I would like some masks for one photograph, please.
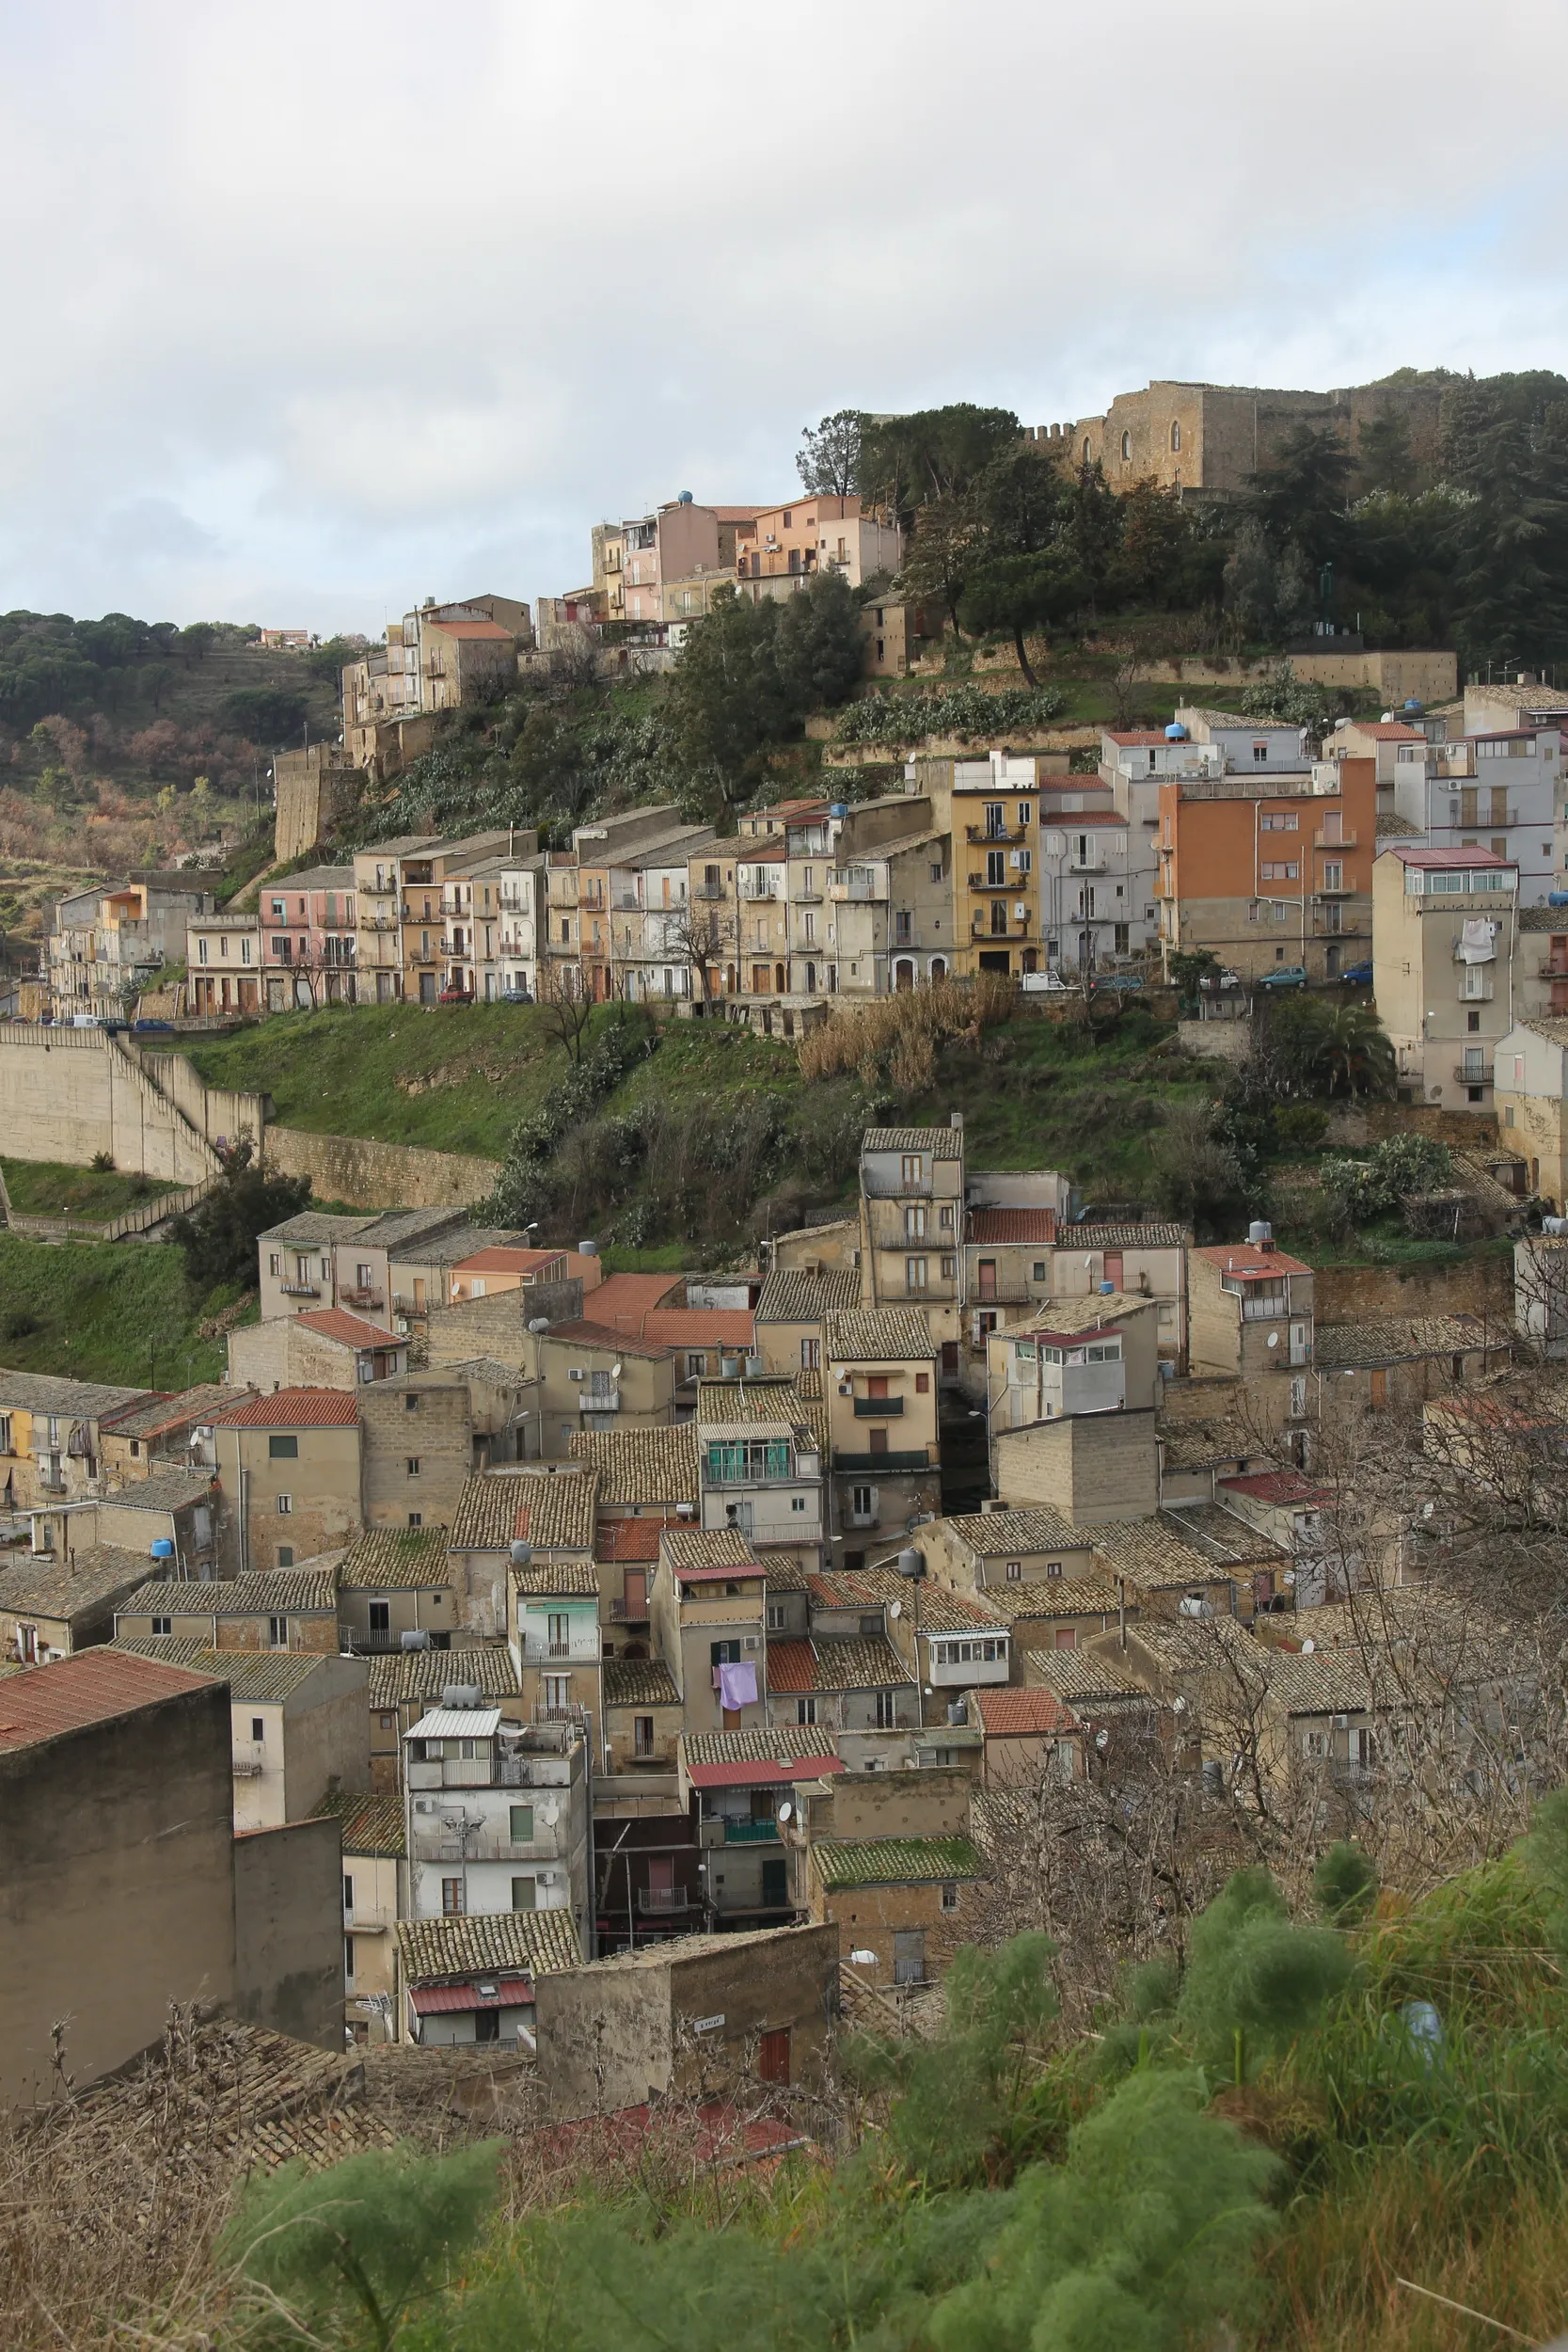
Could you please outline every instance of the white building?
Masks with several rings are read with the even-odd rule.
[[[1562,766],[1560,731],[1555,726],[1465,737],[1449,744],[1402,740],[1394,745],[1393,803],[1395,814],[1416,827],[1422,844],[1442,849],[1484,848],[1519,868],[1519,905],[1543,905],[1568,865],[1568,841],[1560,808]]]
[[[571,1915],[580,1948],[591,1949],[591,1859],[588,1749],[581,1726],[574,1720],[521,1725],[504,1721],[499,1708],[475,1704],[471,1689],[445,1694],[452,1703],[429,1709],[404,1736],[404,1766],[409,1915],[412,1920],[563,1909]]]

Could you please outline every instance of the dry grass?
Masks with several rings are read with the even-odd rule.
[[[972,981],[942,980],[851,1008],[842,1008],[801,1041],[797,1053],[801,1076],[809,1082],[852,1073],[873,1087],[887,1078],[901,1094],[919,1094],[928,1089],[935,1077],[937,1050],[947,1040],[960,1036],[977,1044],[984,1028],[1004,1025],[1017,1009],[1013,992],[1007,981],[988,973]]]

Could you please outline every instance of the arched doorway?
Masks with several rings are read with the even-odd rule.
[[[914,985],[914,965],[910,959],[900,959],[895,964],[895,992],[903,992],[911,991]]]
[[[947,968],[945,958],[937,957],[932,959],[929,970],[930,977],[933,982],[946,977]]]

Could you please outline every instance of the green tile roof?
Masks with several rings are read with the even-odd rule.
[[[861,1885],[975,1879],[985,1874],[977,1850],[968,1837],[956,1836],[926,1839],[906,1837],[860,1842],[822,1841],[813,1847],[824,1887],[828,1890]]]

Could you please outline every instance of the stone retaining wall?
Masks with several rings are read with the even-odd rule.
[[[499,1172],[499,1163],[480,1157],[270,1125],[264,1131],[263,1162],[270,1172],[310,1177],[316,1199],[365,1210],[468,1206],[490,1192]]]

